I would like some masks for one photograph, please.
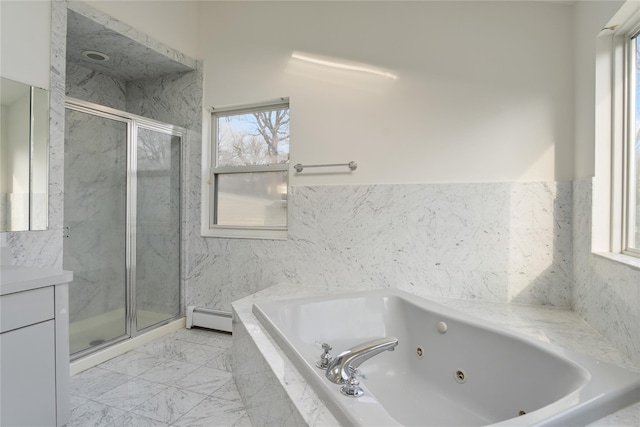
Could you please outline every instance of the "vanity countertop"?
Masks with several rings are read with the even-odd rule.
[[[71,271],[55,269],[32,267],[5,265],[0,266],[0,295],[2,295],[30,290],[53,285],[67,283],[73,279],[73,274]]]

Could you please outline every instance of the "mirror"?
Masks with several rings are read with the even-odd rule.
[[[4,78],[0,79],[0,231],[46,230],[48,220],[48,158],[49,124],[49,102],[48,91]]]

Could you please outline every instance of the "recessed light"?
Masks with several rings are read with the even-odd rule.
[[[87,50],[82,52],[83,55],[87,58],[94,61],[102,62],[107,61],[109,60],[109,56],[101,52],[95,51]]]

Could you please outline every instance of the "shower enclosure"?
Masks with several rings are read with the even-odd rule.
[[[63,268],[74,271],[74,279],[70,286],[70,353],[74,359],[169,322],[180,316],[181,298],[180,292],[181,190],[181,148],[185,133],[182,129],[120,111],[73,99],[67,99],[66,109],[64,203],[65,233],[63,257]]]

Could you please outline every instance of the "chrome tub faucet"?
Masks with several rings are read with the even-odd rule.
[[[332,382],[338,384],[351,384],[357,387],[354,383],[356,370],[362,363],[374,356],[384,351],[393,351],[398,344],[398,339],[394,337],[384,337],[361,344],[355,346],[342,352],[331,361],[327,367],[326,376]],[[348,393],[344,393],[352,396],[356,394]]]

